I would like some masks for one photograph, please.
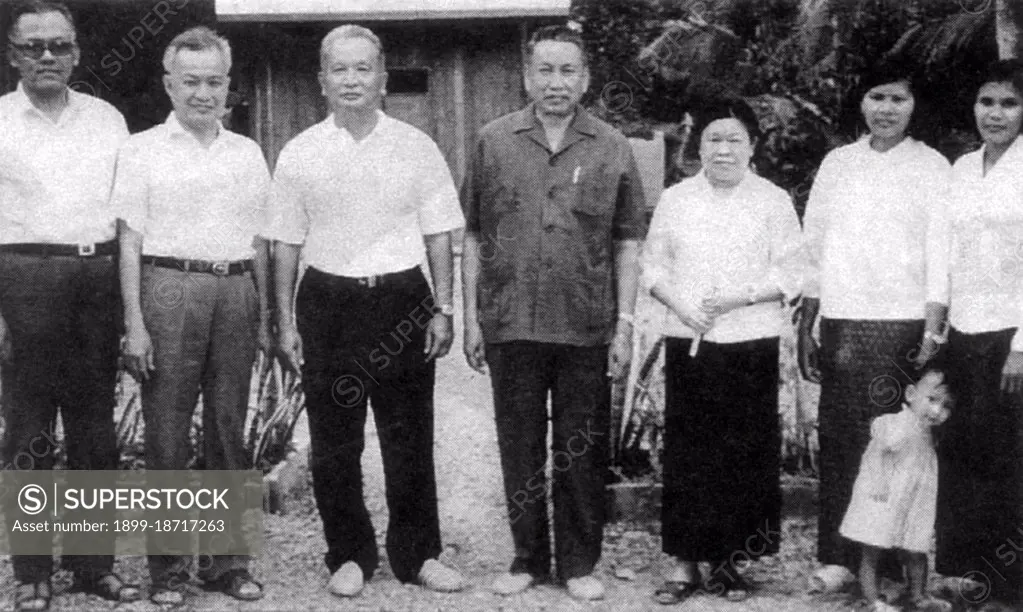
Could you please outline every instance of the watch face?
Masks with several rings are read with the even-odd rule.
[[[454,312],[454,306],[449,304],[445,304],[440,306],[440,313],[447,316],[453,316]]]

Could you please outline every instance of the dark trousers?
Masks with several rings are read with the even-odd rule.
[[[906,386],[915,383],[918,373],[910,359],[918,350],[924,327],[924,320],[859,320],[822,318],[820,322],[822,383],[819,407],[819,422],[820,472],[817,557],[821,563],[843,565],[855,573],[860,563],[860,545],[841,536],[839,528],[850,501],[861,458],[869,443],[871,422],[875,417],[899,411]],[[899,580],[904,575],[897,555],[891,551],[882,555],[880,570],[883,576]]]
[[[303,341],[304,361],[302,372],[311,436],[311,468],[315,495],[328,547],[325,562],[331,574],[346,562],[355,561],[369,580],[379,563],[374,529],[364,500],[361,462],[368,402],[372,406],[382,454],[389,518],[386,540],[387,556],[396,577],[403,582],[414,581],[424,561],[440,555],[441,547],[433,453],[435,363],[424,361],[425,331],[431,317],[433,299],[422,271],[417,268],[387,276],[384,282],[371,288],[354,280],[309,268],[300,284],[296,305],[297,326]]]
[[[689,357],[691,339],[667,338],[665,344],[665,388],[662,517],[662,550],[685,561],[726,562],[734,566],[738,559],[753,559],[778,553],[781,538],[780,431],[778,414],[779,342],[777,337],[730,343],[702,342],[697,357]]]
[[[606,375],[608,346],[585,347],[527,342],[487,344],[486,352],[493,388],[497,431],[515,554],[511,569],[512,573],[529,573],[541,579],[549,576],[551,559],[546,476],[548,419],[547,394],[552,394],[553,451],[552,456],[555,556],[558,578],[566,580],[590,574],[600,557],[604,522],[604,494],[610,415],[610,386]]]
[[[208,470],[251,470],[251,463],[244,449],[244,428],[258,329],[258,299],[251,274],[222,276],[145,265],[142,269],[141,302],[145,324],[153,344],[156,369],[142,388],[142,406],[145,423],[145,445],[146,467],[151,470],[184,470],[193,456],[190,441],[191,425],[200,391],[203,398],[202,433],[202,461],[195,467]],[[186,555],[149,554],[149,567],[154,583],[163,584],[182,578],[189,570],[192,557]],[[211,581],[227,570],[247,568],[249,557],[242,555],[202,557],[199,567],[199,578]],[[161,534],[149,534],[151,550],[159,546]],[[200,540],[217,535],[200,533]],[[180,541],[180,534],[168,534],[172,538]]]
[[[1023,408],[1020,395],[1001,392],[1001,373],[1009,354],[1016,328],[973,334],[962,333],[952,328],[943,367],[956,402],[949,419],[942,427],[938,446],[939,468],[935,566],[938,572],[946,575],[971,577],[985,584],[994,598],[1023,603],[1023,563],[1019,557],[1023,546]]]
[[[64,427],[68,468],[74,470],[116,470],[118,462],[114,421],[115,390],[119,344],[120,298],[115,256],[85,258],[54,256],[48,257],[0,253],[0,311],[10,330],[13,346],[13,359],[2,367],[4,431],[3,456],[6,470],[49,470],[54,466],[54,425],[59,408]],[[67,533],[63,540],[77,539],[76,547],[101,553],[95,556],[64,556],[62,565],[86,580],[100,576],[113,568],[114,534]],[[15,579],[25,582],[39,582],[50,577],[53,564],[51,555],[17,555],[12,558]],[[36,534],[9,533],[12,546],[20,548],[30,542],[34,548],[52,547],[52,533]]]

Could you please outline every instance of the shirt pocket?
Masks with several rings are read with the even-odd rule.
[[[620,174],[608,165],[604,164],[590,170],[577,168],[573,178],[573,182],[578,181],[575,200],[572,206],[575,213],[604,221],[609,226],[614,214],[618,194]]]
[[[605,167],[600,167],[577,192],[577,196],[572,205],[572,213],[578,234],[577,242],[581,243],[582,251],[578,254],[586,261],[588,270],[602,276],[611,262],[612,227],[617,199],[618,183],[618,174],[610,171]]]
[[[501,229],[507,230],[507,226],[514,225],[515,218],[521,211],[522,206],[519,191],[514,182],[496,179],[489,182],[482,193],[481,230],[486,233],[494,234]]]

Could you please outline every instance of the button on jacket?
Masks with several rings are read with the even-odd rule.
[[[487,343],[529,341],[591,346],[608,343],[614,327],[617,300],[615,295],[614,240],[642,239],[646,228],[642,185],[630,146],[624,135],[580,108],[564,135],[558,151],[551,153],[544,130],[536,116],[533,104],[496,120],[482,128],[462,189],[462,203],[467,219],[467,230],[478,237],[481,272],[478,293],[481,326]]]

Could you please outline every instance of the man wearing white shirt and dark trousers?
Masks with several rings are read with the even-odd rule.
[[[379,111],[386,84],[383,49],[377,36],[363,27],[343,25],[330,32],[322,42],[320,82],[332,115],[290,141],[279,156],[271,199],[273,215],[266,236],[276,240],[275,266],[280,352],[291,367],[301,370],[310,422],[313,484],[328,547],[325,561],[332,575],[328,587],[332,594],[345,597],[357,596],[378,565],[376,538],[363,496],[361,464],[367,403],[372,405],[383,457],[389,514],[386,549],[396,578],[439,591],[456,591],[465,586],[461,574],[437,561],[441,548],[433,456],[433,396],[436,359],[448,353],[452,339],[452,261],[450,233],[464,224],[451,174],[437,146],[426,134]],[[308,267],[294,296],[299,254]],[[428,259],[434,294],[419,266]]]
[[[119,324],[115,217],[108,202],[118,148],[129,135],[124,119],[115,108],[100,99],[70,90],[69,80],[81,57],[72,16],[64,4],[32,1],[14,9],[9,36],[9,61],[21,76],[17,90],[0,98],[0,360],[2,365],[5,470],[48,470],[54,466],[55,422],[59,409],[65,435],[68,470],[116,470],[118,458],[114,422]],[[114,536],[76,533],[64,535],[64,549],[91,550],[92,556],[63,554],[62,566],[74,573],[76,587],[107,599],[127,601],[138,598],[138,590],[113,573]],[[13,594],[15,610],[46,610],[51,598],[52,555],[15,555],[11,558],[17,586]],[[9,532],[12,550],[47,549],[53,534]],[[5,513],[10,517],[19,516],[14,507]]]
[[[231,52],[228,42],[204,26],[186,31],[173,39],[164,54],[164,84],[174,108],[166,122],[131,137],[120,152],[112,200],[121,217],[121,275],[126,327],[124,365],[142,384],[146,466],[150,470],[185,470],[191,457],[190,429],[200,389],[203,397],[203,448],[199,470],[246,470],[252,467],[244,448],[244,430],[252,366],[257,350],[270,348],[266,242],[256,235],[262,230],[270,177],[258,143],[220,127],[230,80]],[[191,558],[160,552],[161,534],[149,534],[149,568],[153,583],[150,600],[161,605],[182,604]],[[210,586],[240,600],[260,599],[263,588],[248,574],[248,555],[217,555],[200,560],[198,576]],[[210,536],[200,534],[200,544]]]

